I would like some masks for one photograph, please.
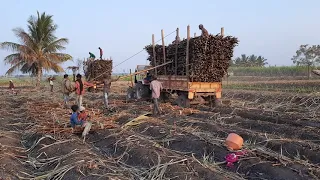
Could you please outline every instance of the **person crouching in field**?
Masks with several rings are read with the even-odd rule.
[[[160,115],[161,111],[160,113],[159,103],[158,100],[159,102],[160,93],[163,87],[162,88],[162,83],[159,81],[158,81],[156,76],[153,76],[150,84],[150,89],[152,92],[152,97],[154,105],[153,108],[153,114],[154,116],[159,115]]]
[[[91,123],[87,121],[88,116],[85,111],[85,109],[84,107],[80,107],[80,109],[78,105],[73,105],[71,108],[73,112],[70,118],[70,122],[72,129],[72,134],[77,126],[79,126],[85,129],[83,130],[82,135],[82,136],[84,139],[83,141],[85,141],[85,140],[86,135],[88,134],[90,130],[92,125]]]
[[[76,101],[78,106],[81,107],[82,105],[83,96],[85,92],[85,87],[84,87],[85,85],[91,87],[92,87],[95,85],[84,81],[82,81],[82,76],[79,74],[77,74],[77,78],[75,86],[76,94],[77,96]]]
[[[83,123],[82,127],[84,127],[84,129],[82,133],[82,137],[84,138],[83,141],[85,141],[86,135],[88,135],[89,132],[91,128],[92,124],[93,123],[88,122],[88,117],[89,117],[86,112],[84,107],[81,106],[79,109],[80,112],[78,116],[78,121],[82,121]]]

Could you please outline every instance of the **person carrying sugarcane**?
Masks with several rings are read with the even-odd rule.
[[[96,57],[93,53],[89,52],[90,57],[89,55],[89,57],[91,60],[95,60]]]
[[[199,28],[202,32],[201,36],[204,37],[208,37],[209,35],[208,31],[206,30],[202,24],[201,25],[200,23]]]
[[[100,61],[101,59],[102,61],[103,51],[100,47],[98,48],[100,52]]]

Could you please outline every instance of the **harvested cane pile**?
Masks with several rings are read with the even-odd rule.
[[[227,72],[227,70],[230,64],[229,63],[233,55],[233,51],[234,47],[238,44],[238,39],[234,37],[228,36],[224,37],[220,35],[209,35],[209,37],[201,37],[191,38],[189,42],[189,73],[191,80],[195,81],[206,82],[220,82],[222,78]],[[159,68],[157,70],[158,75],[175,75],[175,70],[177,67],[177,75],[186,75],[186,58],[187,40],[182,40],[178,45],[174,44],[171,44],[165,47],[166,51],[166,61],[174,61],[170,64]],[[156,59],[156,65],[154,62],[153,53],[153,49],[152,45],[150,45],[145,47],[145,48],[149,55],[148,59],[151,63],[152,66],[159,65],[164,63],[162,45],[155,45]],[[175,63],[175,58],[177,58],[177,63]]]
[[[85,76],[88,81],[94,80],[95,81],[102,81],[105,74],[108,77],[106,78],[111,79],[112,70],[112,66],[113,64],[111,59],[106,59],[108,60],[102,60],[88,61],[84,62],[84,70]]]

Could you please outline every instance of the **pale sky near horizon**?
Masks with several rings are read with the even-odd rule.
[[[320,44],[320,27],[319,0],[268,0],[263,1],[255,0],[207,0],[197,1],[193,0],[175,1],[164,0],[160,1],[151,1],[143,0],[129,1],[119,0],[115,1],[99,0],[84,1],[66,0],[44,1],[36,0],[11,0],[1,2],[0,11],[0,42],[7,41],[18,42],[12,31],[13,28],[19,27],[26,28],[26,22],[30,15],[36,15],[37,11],[53,15],[53,20],[59,25],[56,35],[60,37],[67,37],[70,42],[67,46],[66,52],[73,56],[75,60],[78,58],[82,59],[89,56],[87,52],[92,51],[98,58],[99,54],[98,46],[103,48],[105,57],[112,57],[114,61],[114,66],[138,52],[146,45],[150,44],[153,32],[157,40],[161,38],[161,28],[167,34],[179,27],[181,39],[186,37],[186,28],[189,23],[191,30],[191,35],[195,32],[199,35],[198,25],[203,24],[210,33],[215,34],[219,33],[221,27],[225,27],[225,34],[234,36],[239,38],[240,42],[234,53],[234,57],[244,54],[264,55],[270,65],[292,65],[291,58],[301,44]],[[114,68],[115,73],[134,68],[139,64],[146,64],[146,52],[142,53]],[[3,59],[11,52],[0,50],[0,75],[4,74],[10,66],[4,65]],[[174,33],[166,39],[166,45],[174,40]],[[77,62],[68,62],[63,66],[74,65]]]

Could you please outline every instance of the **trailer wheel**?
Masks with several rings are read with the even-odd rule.
[[[185,108],[191,107],[190,106],[190,101],[187,96],[186,94],[180,94],[176,100],[175,103],[179,106]]]
[[[133,88],[131,87],[130,86],[127,90],[127,94],[126,99],[128,101],[134,99],[135,99],[135,93]]]
[[[211,107],[217,107],[221,105],[221,103],[220,99],[217,99],[216,96],[213,95],[213,96],[202,97],[209,103],[207,104]]]
[[[161,92],[160,97],[161,102],[165,103],[169,101],[172,96],[169,92]]]
[[[149,99],[151,98],[151,94],[150,87],[149,85],[143,85],[142,83],[139,83],[135,84],[135,90],[136,98],[139,99]]]

